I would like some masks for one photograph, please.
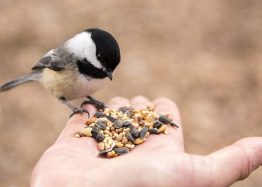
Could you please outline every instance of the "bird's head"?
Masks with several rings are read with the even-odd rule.
[[[84,74],[91,77],[100,79],[108,77],[112,81],[112,75],[115,69],[120,62],[121,57],[120,56],[120,51],[119,46],[117,42],[111,34],[103,30],[95,28],[91,28],[93,29],[88,29],[83,32],[78,34],[69,40],[65,44],[67,49],[71,54],[77,58],[77,65],[80,73]]]

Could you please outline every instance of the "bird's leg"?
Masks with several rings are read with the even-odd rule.
[[[61,103],[66,105],[72,110],[72,114],[70,114],[70,119],[74,114],[81,113],[79,114],[87,113],[89,118],[90,116],[89,112],[85,109],[81,108],[78,108],[74,106],[65,99],[65,97],[60,97],[59,100]]]
[[[103,110],[107,107],[106,106],[103,102],[97,100],[90,96],[87,96],[87,99],[89,99],[82,102],[81,107],[84,105],[89,104],[93,105],[98,111],[105,111]]]

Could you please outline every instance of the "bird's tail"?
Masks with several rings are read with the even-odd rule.
[[[14,80],[9,81],[4,84],[0,86],[0,92],[5,91],[17,86],[34,80],[38,80],[39,79],[41,75],[41,71],[33,71],[29,74],[21,76]]]

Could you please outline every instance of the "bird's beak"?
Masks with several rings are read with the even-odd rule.
[[[106,72],[109,79],[112,81],[112,77],[113,79],[112,74],[114,72],[110,71],[107,70]]]

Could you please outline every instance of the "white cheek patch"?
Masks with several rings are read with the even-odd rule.
[[[91,33],[85,32],[83,32],[76,35],[72,38],[65,42],[65,46],[69,52],[73,53],[76,57],[81,58],[85,58],[96,67],[98,68],[102,68],[102,67],[101,63],[97,60],[96,53],[96,46],[91,37]]]

